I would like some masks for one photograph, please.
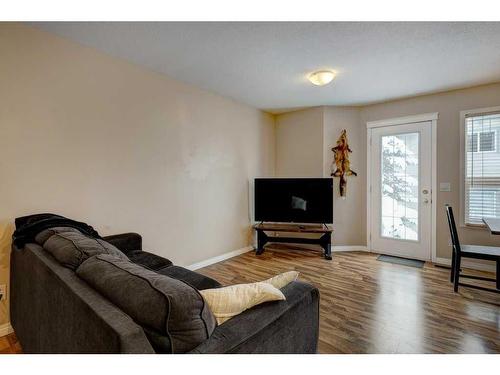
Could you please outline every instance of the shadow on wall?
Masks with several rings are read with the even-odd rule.
[[[4,324],[9,322],[9,306],[8,302],[9,294],[10,261],[11,241],[12,234],[14,230],[14,226],[11,222],[3,219],[0,223],[0,284],[4,284],[7,285],[7,299],[4,298],[0,303],[0,326]]]

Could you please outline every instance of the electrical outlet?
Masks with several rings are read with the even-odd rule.
[[[2,301],[6,299],[7,297],[7,289],[6,284],[0,284],[0,301]]]

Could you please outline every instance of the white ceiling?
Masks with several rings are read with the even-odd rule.
[[[144,22],[58,23],[44,22],[31,25],[92,47],[177,79],[271,112],[281,112],[287,109],[321,105],[360,105],[404,97],[500,81],[500,23],[365,23],[315,22],[230,23],[212,22],[194,23]],[[333,69],[339,73],[333,84],[322,87],[313,86],[306,79],[307,73],[319,69]]]

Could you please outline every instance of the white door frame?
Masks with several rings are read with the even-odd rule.
[[[375,128],[421,122],[429,122],[431,126],[431,143],[432,147],[431,152],[431,228],[431,261],[435,262],[437,257],[436,254],[436,229],[437,199],[437,123],[439,112],[424,114],[366,122],[367,132],[367,220],[367,245],[368,251],[372,251],[371,230],[371,150],[371,145],[372,129]]]

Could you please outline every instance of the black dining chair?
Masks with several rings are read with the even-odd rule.
[[[468,245],[460,245],[452,208],[450,205],[445,205],[452,243],[452,260],[450,281],[454,283],[454,292],[458,292],[458,285],[477,289],[500,293],[500,247]],[[461,274],[461,262],[462,258],[470,258],[487,260],[496,262],[496,279],[478,276]],[[479,280],[496,282],[496,289],[483,287],[459,282],[460,277]]]

